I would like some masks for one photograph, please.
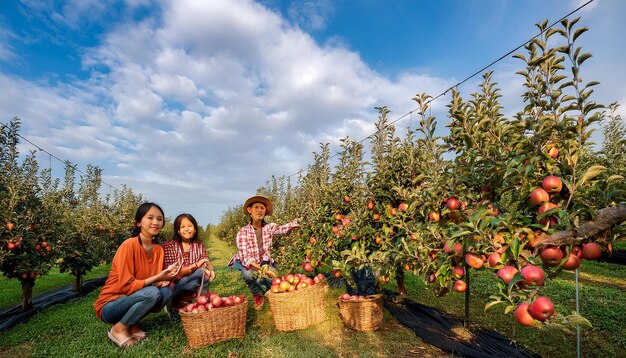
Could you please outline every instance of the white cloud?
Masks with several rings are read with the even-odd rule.
[[[441,78],[419,69],[400,69],[392,79],[376,72],[356,52],[349,50],[344,39],[336,38],[320,45],[305,30],[321,30],[334,12],[332,2],[301,1],[292,3],[289,21],[259,4],[247,0],[215,1],[176,0],[150,3],[139,0],[128,1],[129,7],[163,6],[138,22],[132,22],[128,12],[121,17],[122,21],[102,35],[102,42],[92,48],[82,49],[84,69],[93,73],[90,79],[69,83],[35,83],[0,73],[0,115],[5,119],[16,115],[24,118],[24,128],[30,138],[65,159],[105,167],[104,180],[116,185],[125,184],[162,205],[170,216],[187,210],[203,223],[215,222],[227,207],[238,205],[273,175],[289,175],[307,167],[322,142],[333,142],[332,152],[337,151],[339,139],[346,136],[358,141],[372,134],[378,114],[373,107],[388,105],[392,121],[418,107],[411,97],[423,92],[436,96],[460,80],[452,77]],[[501,85],[505,109],[520,108],[520,78],[513,73],[521,67],[508,63],[497,67],[494,78]],[[107,3],[81,5],[77,0],[58,10],[57,23],[72,26],[81,23],[81,15],[98,20]],[[431,104],[441,129],[445,124],[449,94]],[[402,136],[407,126],[416,126],[417,116],[406,116],[396,123],[397,133]],[[466,100],[476,89],[477,77],[461,88]]]

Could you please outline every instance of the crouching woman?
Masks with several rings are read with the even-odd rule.
[[[163,308],[171,293],[169,286],[170,282],[178,273],[180,266],[174,265],[163,269],[164,253],[162,247],[154,242],[154,237],[162,230],[164,223],[164,211],[155,203],[144,203],[136,211],[134,228],[131,238],[125,240],[118,248],[113,259],[109,275],[94,305],[95,312],[98,318],[105,322],[113,325],[108,334],[109,339],[120,347],[125,348],[134,344],[147,337],[140,325],[141,320],[151,312],[157,312]]]

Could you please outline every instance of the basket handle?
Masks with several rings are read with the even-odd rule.
[[[200,285],[198,289],[196,297],[199,297],[201,295],[204,282],[205,275],[203,271],[202,277],[201,275],[201,280]],[[200,267],[199,269],[201,269]]]

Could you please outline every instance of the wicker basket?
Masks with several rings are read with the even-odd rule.
[[[326,319],[326,294],[328,287],[325,281],[324,281],[302,289],[290,292],[276,293],[269,291],[265,294],[269,301],[270,308],[274,321],[276,329],[280,331],[289,331],[303,329],[321,322]]]
[[[382,308],[383,302],[383,296],[378,294],[369,296],[367,299],[361,300],[353,300],[347,301],[339,299],[338,304],[343,323],[348,327],[360,331],[373,331],[378,329],[381,325],[383,321],[383,312]]]
[[[191,348],[197,348],[232,338],[244,338],[246,331],[246,319],[248,307],[247,301],[232,306],[216,308],[206,311],[197,313],[179,312],[185,333]]]

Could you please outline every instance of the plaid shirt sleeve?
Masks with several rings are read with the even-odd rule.
[[[256,243],[256,236],[253,228],[251,224],[241,228],[236,237],[236,242],[238,249],[238,253],[235,258],[236,260],[240,260],[243,266],[249,268],[251,262],[255,261],[258,262],[259,260],[259,256],[258,247]],[[265,249],[265,233],[264,236],[264,247]]]
[[[202,242],[199,241],[195,241],[191,246],[190,251],[190,261],[192,261],[188,264],[192,264],[196,263],[202,259],[207,258],[208,258],[207,255],[206,250]]]
[[[273,264],[274,260],[271,256],[271,251],[274,236],[280,236],[284,235],[289,234],[292,229],[298,227],[297,221],[295,220],[291,222],[283,225],[279,225],[275,223],[271,223],[267,224],[263,227],[263,253],[261,261],[267,261]]]
[[[163,267],[164,269],[168,267],[170,265],[175,263],[179,261],[179,256],[178,247],[176,242],[172,240],[169,240],[162,245],[162,247],[164,251],[164,256]]]

